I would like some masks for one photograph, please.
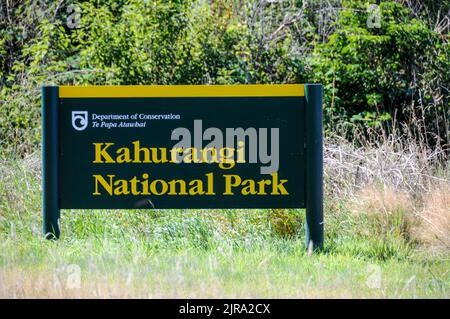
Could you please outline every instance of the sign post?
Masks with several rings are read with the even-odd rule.
[[[323,248],[323,232],[322,85],[285,85],[177,86],[128,86],[42,87],[43,149],[43,230],[47,238],[60,238],[59,221],[61,209],[118,209],[233,208],[306,208],[306,240],[309,248]]]
[[[309,249],[323,249],[323,154],[323,140],[322,117],[322,85],[306,85],[305,89],[306,105],[306,166],[307,168],[306,181],[307,186],[306,191],[306,244]]]
[[[59,238],[60,234],[59,226],[60,210],[59,197],[60,199],[59,182],[59,120],[58,116],[59,110],[59,92],[58,87],[43,87],[42,92],[42,176],[43,198],[43,229],[45,237],[49,239],[54,239]]]

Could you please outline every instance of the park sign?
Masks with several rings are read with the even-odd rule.
[[[60,209],[223,209],[306,208],[307,243],[320,247],[323,241],[322,164],[322,85],[290,84],[284,85],[114,86],[78,86],[42,87],[43,139],[43,224],[46,237],[59,238]]]

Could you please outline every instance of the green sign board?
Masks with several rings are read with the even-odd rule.
[[[43,141],[44,231],[47,236],[59,237],[58,221],[61,209],[147,209],[214,208],[307,208],[307,241],[322,246],[322,114],[320,85],[235,85],[231,86],[127,86],[43,87]]]

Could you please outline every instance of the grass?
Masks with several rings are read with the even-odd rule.
[[[142,298],[166,297],[181,298],[252,298],[448,298],[450,290],[450,267],[447,224],[423,224],[420,213],[423,208],[445,217],[449,210],[445,196],[447,184],[440,186],[438,195],[417,197],[411,192],[396,196],[398,190],[370,185],[350,192],[352,196],[336,195],[326,189],[326,239],[324,252],[307,256],[304,240],[304,212],[300,210],[225,210],[63,211],[61,222],[62,238],[57,242],[43,241],[41,231],[41,213],[40,158],[35,154],[24,159],[0,161],[0,298],[85,298],[131,297]],[[337,178],[347,174],[329,174],[337,168],[334,164],[331,170],[326,167],[328,185],[339,184]]]
[[[85,240],[63,240],[56,244],[45,244],[37,240],[23,244],[6,243],[7,251],[3,251],[0,292],[2,297],[107,297],[166,297],[215,298],[229,297],[254,298],[329,297],[333,298],[348,297],[400,298],[423,297],[447,298],[448,288],[444,279],[449,266],[444,262],[435,262],[389,259],[384,261],[356,257],[351,254],[329,253],[308,258],[298,242],[260,241],[256,244],[227,251],[212,248],[204,249],[191,248],[154,250],[143,241],[128,242],[99,239]],[[76,286],[70,281],[75,269],[70,270],[67,265],[76,265],[81,271],[81,286]],[[369,280],[379,269],[381,283],[379,288],[371,286]]]

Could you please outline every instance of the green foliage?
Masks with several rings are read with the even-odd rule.
[[[208,3],[196,1],[75,1],[75,9],[61,8],[51,1],[38,1],[24,0],[16,3],[11,7],[2,7],[1,16],[12,17],[14,23],[2,20],[0,24],[0,58],[1,109],[0,118],[0,140],[2,152],[10,154],[25,154],[39,146],[39,87],[44,84],[189,84],[266,83],[296,81],[302,67],[300,60],[290,56],[289,46],[294,40],[290,37],[262,45],[263,34],[255,35],[252,31],[258,24],[249,25],[237,17],[232,17],[225,12],[212,10]],[[248,15],[252,7],[249,3],[243,10]]]
[[[0,4],[0,147],[2,153],[23,155],[36,149],[40,142],[40,87],[45,84],[205,84],[322,82],[325,87],[325,109],[327,133],[333,134],[343,128],[350,138],[355,130],[364,132],[370,129],[389,129],[393,121],[407,124],[413,131],[430,136],[429,144],[445,144],[448,140],[449,85],[450,51],[446,34],[434,27],[440,11],[446,12],[445,5],[425,4],[422,11],[414,12],[401,2],[381,1],[381,28],[368,28],[367,1],[356,0],[340,2],[333,0],[331,9],[323,6],[324,2],[314,1],[304,4],[300,1],[275,2],[219,0],[212,3],[198,0],[146,1],[85,0],[73,1],[73,5],[47,0],[22,0]],[[330,12],[337,20],[325,21],[324,12]]]
[[[268,219],[271,226],[272,231],[277,235],[281,237],[293,238],[299,235],[304,231],[303,226],[305,222],[303,217],[305,216],[304,211],[298,211],[283,209],[273,209],[268,212]]]
[[[359,1],[343,1],[344,9],[340,12],[334,33],[330,35],[328,41],[318,45],[313,53],[312,64],[316,80],[325,84],[326,115],[328,131],[340,126],[351,132],[356,129],[387,127],[395,115],[396,120],[410,124],[424,108],[434,107],[436,112],[427,112],[423,123],[430,132],[437,132],[439,126],[443,126],[450,101],[447,92],[439,103],[432,97],[440,93],[438,87],[429,88],[431,79],[448,88],[449,83],[448,72],[450,68],[450,56],[444,38],[437,32],[432,29],[423,21],[411,17],[411,11],[402,5],[391,2],[381,2],[380,7],[380,27],[367,27],[368,14],[365,10],[368,5]],[[446,139],[445,133],[439,137]],[[422,92],[429,92],[425,96]]]

